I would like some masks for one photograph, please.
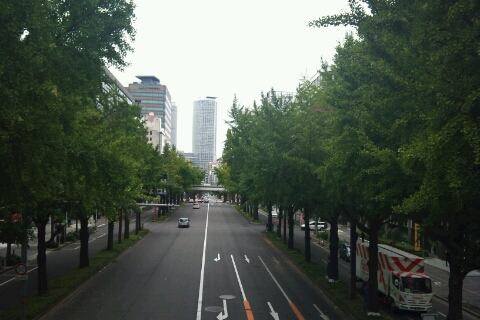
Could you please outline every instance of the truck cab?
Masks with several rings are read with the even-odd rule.
[[[391,277],[389,303],[392,309],[420,311],[430,311],[432,308],[432,303],[433,295],[431,278],[422,273],[411,273],[399,272],[393,271]]]

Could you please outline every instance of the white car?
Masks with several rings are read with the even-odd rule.
[[[323,230],[327,228],[327,226],[326,222],[322,222],[320,220],[317,224],[317,229],[319,230]],[[311,230],[315,230],[315,226],[316,222],[314,221],[309,221],[309,229]],[[301,226],[301,230],[305,230],[305,224],[302,224]]]
[[[193,204],[193,209],[200,209],[200,203],[196,202]]]
[[[190,222],[189,218],[179,218],[178,221],[178,226],[179,228],[184,227],[189,228],[189,220]]]

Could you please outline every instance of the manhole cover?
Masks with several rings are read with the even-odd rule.
[[[235,298],[235,296],[231,295],[221,295],[220,298],[224,300],[236,299]]]
[[[216,306],[212,306],[210,307],[206,307],[205,310],[211,312],[216,312],[214,313],[222,312],[223,310],[223,308],[221,307]]]

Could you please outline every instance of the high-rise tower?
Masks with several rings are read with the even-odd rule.
[[[192,141],[192,152],[197,156],[199,167],[203,170],[208,170],[208,162],[216,162],[216,145],[217,123],[217,106],[216,97],[208,97],[194,101],[193,108],[193,118]]]
[[[171,139],[171,97],[166,85],[160,85],[160,80],[154,76],[136,76],[142,83],[134,82],[133,84],[129,84],[128,90],[130,94],[135,100],[140,102],[143,117],[148,117],[152,112],[155,117],[161,118],[161,132],[166,143],[170,143]]]

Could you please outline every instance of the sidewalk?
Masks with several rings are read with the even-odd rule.
[[[35,239],[35,241],[29,241],[29,247],[27,250],[27,260],[29,264],[36,264],[36,262],[38,251],[38,243]],[[66,241],[63,243],[59,243],[59,246],[55,248],[47,248],[46,253],[47,255],[51,252],[73,243],[74,242]],[[21,246],[17,246],[16,244],[12,244],[12,253],[19,256],[21,255]],[[0,256],[4,258],[7,250],[7,244],[0,244]],[[8,271],[14,268],[16,266],[6,266],[0,265],[0,274]],[[105,223],[105,221],[102,222],[100,217],[95,225],[95,223],[87,225],[89,228],[93,226],[98,226]],[[69,227],[67,227],[66,234],[67,234],[76,230],[75,224],[73,224]],[[46,233],[46,241],[50,240],[50,231],[48,230]],[[37,231],[34,227],[34,234],[37,238]],[[49,229],[50,226],[48,223],[46,229]],[[78,229],[80,231],[80,224]]]

